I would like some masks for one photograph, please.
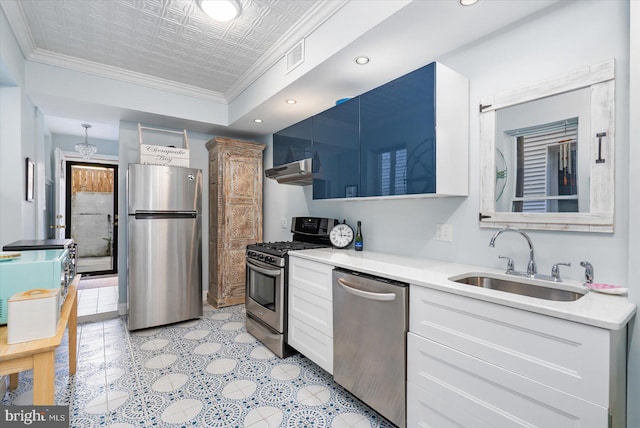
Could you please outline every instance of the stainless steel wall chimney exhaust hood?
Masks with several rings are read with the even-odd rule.
[[[312,184],[312,159],[309,158],[285,164],[265,170],[265,177],[277,180],[280,184],[303,185],[308,185]]]

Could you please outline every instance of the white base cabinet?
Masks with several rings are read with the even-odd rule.
[[[407,378],[408,402],[408,426],[457,427],[625,427],[626,362],[625,357],[626,329],[611,331],[427,288],[412,285],[410,296],[410,332],[408,336]]]
[[[289,258],[288,301],[288,344],[306,357],[331,374],[333,373],[333,324],[332,291],[332,276],[333,266],[295,257],[294,253],[290,253]]]

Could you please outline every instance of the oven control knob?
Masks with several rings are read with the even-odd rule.
[[[265,262],[269,263],[273,263],[274,262],[274,258],[269,256],[265,257]]]
[[[249,251],[247,254],[250,258],[255,257],[255,252],[253,251]]]
[[[265,257],[264,254],[259,254],[257,258],[259,259],[257,260],[264,260]]]

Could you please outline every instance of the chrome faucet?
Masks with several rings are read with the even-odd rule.
[[[553,265],[551,271],[551,279],[556,282],[562,282],[560,275],[559,265],[567,266],[571,267],[571,263],[566,263],[558,262]]]
[[[590,284],[593,282],[594,274],[594,269],[592,265],[592,264],[587,261],[581,261],[580,264],[581,267],[585,268],[585,282]]]
[[[536,263],[534,259],[534,248],[531,240],[529,236],[524,232],[518,229],[514,228],[503,228],[497,232],[491,237],[489,245],[491,247],[495,247],[495,241],[498,236],[503,233],[509,231],[518,233],[523,236],[526,240],[529,246],[529,252],[530,258],[528,263],[527,268],[526,276],[530,277],[534,277],[537,273],[537,267]],[[510,273],[517,274],[517,272],[512,270]],[[513,269],[512,265],[510,269]]]

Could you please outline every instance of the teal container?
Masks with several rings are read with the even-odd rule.
[[[64,287],[64,293],[69,282],[68,271],[69,258],[67,249],[52,249],[50,250],[38,250],[22,251],[20,257],[3,261],[0,261],[0,325],[7,323],[7,303],[10,298],[18,293],[33,289],[47,289]]]

